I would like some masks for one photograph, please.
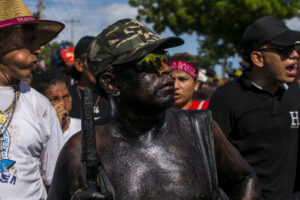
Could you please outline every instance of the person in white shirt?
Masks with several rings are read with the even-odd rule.
[[[46,71],[43,71],[39,73],[34,75],[31,84],[31,86],[44,95],[48,98],[55,109],[63,132],[65,142],[73,135],[81,130],[81,119],[73,118],[69,116],[72,106],[72,98],[66,84],[66,80],[64,78],[62,73],[53,68]]]
[[[41,52],[40,47],[47,43],[57,35],[64,27],[62,23],[46,20],[38,20],[34,19],[31,13],[22,0],[1,0],[0,5],[0,112],[0,199],[16,199],[20,200],[31,199],[47,199],[47,194],[46,187],[50,186],[57,158],[63,143],[63,139],[56,113],[48,100],[42,95],[21,81],[30,75],[31,71],[35,66],[37,62],[37,57]]]

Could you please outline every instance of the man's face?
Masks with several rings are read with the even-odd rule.
[[[9,79],[9,81],[21,80],[26,79],[26,78],[31,76],[31,71],[36,65],[37,61],[37,57],[41,52],[40,47],[35,44],[34,40],[30,40],[29,38],[34,37],[32,34],[27,34],[29,42],[24,43],[20,45],[24,45],[24,47],[22,48],[10,51],[4,55],[1,59],[1,61],[3,69],[2,73],[6,73],[5,74],[6,77],[0,76],[0,83],[2,82],[4,83],[8,81],[7,79]],[[15,40],[10,42],[15,43]],[[12,46],[14,45],[13,43]]]
[[[128,68],[116,74],[117,78],[117,84],[121,92],[120,99],[125,102],[130,103],[134,106],[140,106],[146,108],[157,108],[161,110],[165,109],[171,106],[174,102],[173,95],[174,97],[174,82],[171,76],[170,72],[170,68],[166,60],[162,59],[161,62],[157,62],[152,66],[144,62],[140,62],[140,65],[136,65]]]
[[[294,49],[293,48],[295,47],[289,47],[292,49],[288,50],[286,49],[282,50],[281,48],[266,46],[265,46],[260,49],[257,51],[261,51],[264,61],[264,69],[265,75],[268,79],[285,83],[290,83],[294,81],[297,71],[299,63],[299,53]]]
[[[0,84],[9,81],[22,80],[26,78],[31,76],[31,70],[36,67],[37,57],[41,52],[39,45],[36,42],[34,33],[28,31],[24,31],[24,33],[21,38],[16,38],[8,43],[3,43],[6,45],[10,45],[4,47],[6,54],[2,55],[1,62],[3,70],[2,73],[5,73],[5,75],[0,76]]]

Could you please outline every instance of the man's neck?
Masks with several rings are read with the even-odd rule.
[[[264,76],[264,74],[253,71],[250,76],[250,80],[255,84],[260,87],[264,90],[268,92],[269,92],[274,95],[280,86],[280,82],[277,80],[269,79]]]
[[[4,74],[0,72],[0,86],[12,86],[10,83],[10,82]]]
[[[164,120],[165,114],[165,112],[156,113],[156,114],[152,113],[147,115],[146,113],[143,115],[138,114],[132,110],[131,110],[127,108],[123,108],[117,109],[113,107],[112,112],[114,114],[112,114],[116,121],[116,124],[122,136],[128,138],[137,138],[148,133],[154,133],[156,129],[156,128],[160,126]]]

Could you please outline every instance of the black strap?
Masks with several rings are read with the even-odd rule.
[[[82,194],[83,196],[89,194],[96,194],[99,189],[102,194],[105,194],[112,197],[109,199],[115,199],[115,192],[112,184],[109,179],[99,158],[97,151],[96,144],[95,129],[93,111],[93,100],[92,91],[87,88],[83,90],[82,107],[82,141],[81,139],[82,145],[82,149],[81,160],[86,175],[85,182],[86,187],[84,189],[89,193],[83,192]],[[94,190],[94,193],[89,192]],[[99,178],[97,181],[97,177]]]

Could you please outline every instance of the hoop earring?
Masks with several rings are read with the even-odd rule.
[[[100,82],[100,83],[102,86],[102,87],[106,92],[108,94],[112,96],[116,97],[120,95],[120,90],[116,88],[112,90],[108,89],[108,84],[106,80],[104,82]]]
[[[112,96],[116,97],[120,95],[120,90],[116,88],[112,90],[111,93]]]

